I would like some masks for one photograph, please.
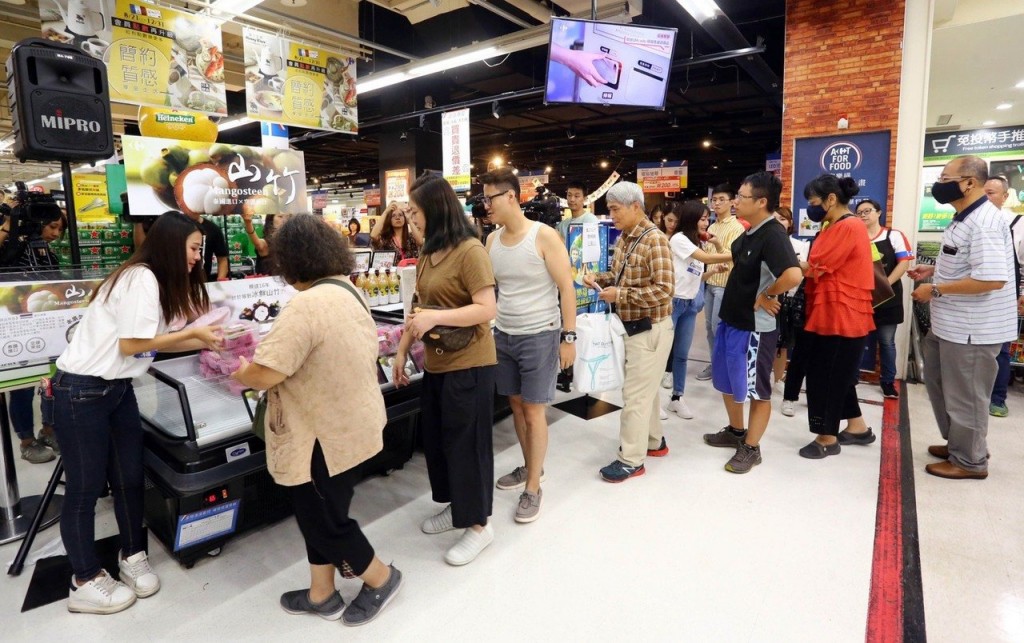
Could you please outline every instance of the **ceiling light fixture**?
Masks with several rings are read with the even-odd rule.
[[[992,126],[996,124],[996,121],[992,120],[987,120],[982,123],[984,127],[985,126]]]
[[[546,166],[544,171],[546,172],[544,173],[551,173],[552,171],[552,167],[550,166]]]
[[[677,118],[674,114],[671,118],[670,123],[670,127],[673,128],[677,128],[679,127],[678,123]]]
[[[215,16],[236,15],[243,14],[247,11],[261,4],[262,0],[215,0],[209,7],[211,15]]]
[[[500,155],[494,157],[493,162],[494,166],[501,167],[504,163],[504,161]]]
[[[1020,89],[1024,89],[1024,80],[1022,80],[1015,85],[1015,88]]]
[[[577,134],[574,126],[570,125],[567,129],[566,132],[567,138],[571,140],[575,138]]]
[[[723,13],[714,0],[676,0],[698,23],[713,19]]]
[[[713,145],[710,139],[707,139],[703,140],[702,145],[705,149],[709,148]]]
[[[357,81],[357,95],[364,94],[379,89],[403,82],[409,78],[408,74],[402,71],[391,73],[371,74],[370,76],[362,78]]]
[[[223,132],[245,125],[255,122],[254,120],[248,117],[241,117],[235,119],[220,121],[217,126],[219,132]]]
[[[512,172],[514,175],[518,175],[519,174],[519,170],[518,168],[514,168],[513,167]]]
[[[1010,103],[1002,103],[998,105],[997,105],[996,109],[999,110],[1008,110],[1012,108],[1014,104]]]
[[[448,54],[442,54],[440,60],[434,60],[430,62],[422,62],[413,64],[407,71],[409,76],[416,77],[428,75],[449,69],[481,61],[497,55],[498,51],[497,47],[491,46],[481,49],[468,51],[452,57]]]
[[[603,160],[600,162],[600,166],[602,169],[606,169],[608,166],[608,162],[607,160]]]
[[[496,119],[500,118],[503,112],[499,102],[496,100],[491,103],[491,112],[492,116]]]

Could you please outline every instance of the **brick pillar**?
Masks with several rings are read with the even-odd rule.
[[[849,133],[891,130],[890,178],[885,212],[892,212],[900,94],[901,50],[904,28],[905,0],[849,0],[843,3],[823,2],[819,0],[788,0],[786,4],[786,38],[783,100],[785,108],[782,127],[782,174],[784,186],[782,204],[788,204],[794,192],[801,195],[803,186],[791,186],[795,139],[838,134],[837,121],[842,113],[850,119]]]

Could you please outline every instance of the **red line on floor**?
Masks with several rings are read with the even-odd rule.
[[[903,638],[903,541],[901,478],[901,438],[899,428],[900,405],[898,399],[886,399],[883,406],[883,423],[881,435],[881,453],[876,520],[866,635],[866,641],[871,643],[886,642],[901,642]]]

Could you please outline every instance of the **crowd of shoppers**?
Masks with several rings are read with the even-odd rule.
[[[812,246],[791,239],[793,213],[780,206],[781,181],[766,171],[747,176],[736,190],[718,185],[711,201],[719,220],[709,227],[709,209],[698,200],[666,205],[658,226],[646,215],[641,186],[620,181],[605,196],[613,225],[621,231],[608,271],[582,277],[621,321],[626,355],[618,452],[598,474],[614,484],[645,474],[645,458],[668,455],[657,386],[666,360],[671,366],[671,398],[666,410],[688,420],[695,416],[684,401],[688,358],[697,314],[716,317],[709,374],[725,405],[726,427],[702,437],[708,445],[734,451],[724,469],[741,475],[762,462],[760,443],[770,421],[773,384],[785,380],[784,414],[791,387],[807,383],[808,427],[815,439],[798,451],[803,458],[820,459],[841,453],[841,445],[870,445],[877,438],[863,420],[856,389],[866,338],[876,331],[880,348],[883,395],[896,398],[892,336],[903,315],[874,303],[876,255],[895,291],[904,274],[934,281],[914,289],[913,300],[932,307],[933,328],[925,339],[926,385],[945,444],[928,448],[944,462],[928,465],[929,474],[956,479],[987,477],[987,401],[995,379],[1000,346],[1016,336],[1016,271],[1008,223],[985,195],[986,165],[977,157],[959,157],[947,165],[931,190],[937,201],[956,208],[936,265],[907,270],[912,254],[902,233],[882,227],[882,206],[870,198],[850,207],[859,190],[855,179],[822,174],[803,187],[807,218],[822,225]],[[420,423],[432,498],[444,508],[420,524],[427,535],[461,530],[443,558],[453,567],[471,563],[494,541],[492,489],[522,490],[513,520],[528,524],[540,516],[548,435],[546,408],[554,399],[556,375],[575,359],[575,297],[568,252],[557,232],[523,215],[516,175],[502,169],[482,176],[482,204],[498,229],[482,245],[447,180],[427,173],[411,186],[408,206],[391,206],[372,236],[379,247],[418,253],[415,297],[394,362],[394,384],[409,384],[404,367],[413,342],[446,330],[468,329],[468,343],[455,347],[433,342],[425,354]],[[277,274],[298,291],[259,346],[252,364],[243,359],[234,379],[267,392],[267,467],[277,483],[288,488],[310,565],[310,587],[286,592],[279,599],[284,610],[359,625],[370,622],[394,599],[402,585],[402,572],[382,561],[350,513],[358,465],[381,450],[386,414],[376,375],[377,336],[367,303],[346,277],[355,263],[344,236],[317,217],[297,215],[276,228],[266,244]],[[155,352],[219,347],[222,335],[216,326],[172,330],[180,321],[198,318],[209,306],[203,282],[201,223],[175,211],[159,217],[136,254],[103,283],[63,356],[42,407],[65,459],[68,490],[60,527],[74,572],[67,607],[72,612],[114,613],[159,590],[160,581],[149,565],[142,536],[142,427],[130,379],[146,369]],[[100,566],[93,543],[95,502],[107,484],[113,492],[121,541],[119,582]],[[494,390],[509,398],[524,464],[495,480],[492,440]],[[335,573],[364,581],[359,595],[347,606],[335,585]],[[343,391],[320,385],[341,378],[348,383]]]

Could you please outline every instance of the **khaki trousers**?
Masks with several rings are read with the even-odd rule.
[[[623,387],[624,406],[621,415],[619,460],[631,466],[639,466],[644,462],[648,448],[654,449],[660,446],[663,433],[660,417],[660,382],[664,372],[664,366],[672,347],[673,327],[670,317],[652,324],[652,330],[625,338],[625,381]]]

